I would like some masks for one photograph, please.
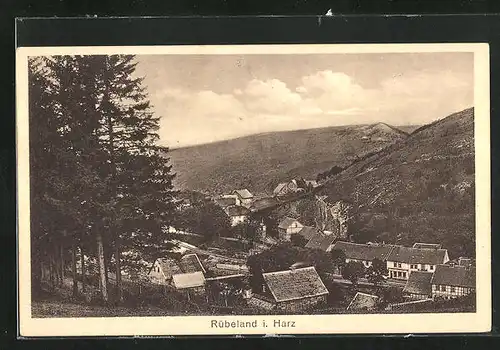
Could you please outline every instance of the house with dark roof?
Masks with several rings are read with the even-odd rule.
[[[431,281],[433,276],[433,272],[418,271],[414,271],[410,273],[410,274],[403,291],[404,296],[410,299],[418,300],[425,299],[429,299],[432,294],[432,286]]]
[[[302,179],[294,179],[288,182],[283,182],[278,184],[273,191],[273,195],[276,197],[282,197],[291,194],[305,191],[305,190],[307,186],[311,186],[315,185],[311,182],[310,181],[308,185],[308,182]]]
[[[250,206],[254,198],[254,195],[247,189],[241,189],[237,190],[234,190],[232,194],[236,196],[238,202],[237,205],[240,205],[248,207]]]
[[[332,235],[325,235],[317,234],[319,235],[315,235],[306,243],[305,248],[313,249],[317,249],[321,250],[325,252],[330,252],[333,248],[336,237]]]
[[[394,247],[393,245],[377,244],[360,244],[342,241],[337,241],[334,245],[331,250],[336,249],[343,251],[345,255],[346,259],[346,263],[353,261],[361,262],[367,268],[372,265],[373,260],[377,259],[383,262],[387,261],[389,255]]]
[[[377,303],[380,297],[373,295],[361,292],[357,292],[347,307],[347,311],[368,311],[376,309]]]
[[[250,213],[249,209],[243,206],[230,206],[226,208],[225,209],[226,215],[228,215],[230,219],[232,227],[233,226],[235,226],[245,221]]]
[[[450,260],[446,249],[412,248],[400,246],[394,246],[387,258],[387,270],[388,268],[390,278],[407,280],[412,271],[425,271],[434,272],[437,265],[444,264]]]
[[[285,241],[290,241],[291,234],[295,234],[299,232],[304,226],[296,219],[288,217],[286,217],[279,223],[278,227],[278,231],[280,240]]]
[[[471,266],[456,266],[446,265],[437,265],[431,282],[432,286],[432,297],[442,297],[448,299],[465,296],[475,291],[476,287],[476,274],[475,267]]]
[[[326,299],[329,292],[314,267],[306,267],[289,270],[265,273],[263,275],[264,282],[263,295],[272,301],[276,309],[282,310],[288,312],[294,312],[307,310],[319,305],[326,303]]]

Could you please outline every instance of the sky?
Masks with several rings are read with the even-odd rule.
[[[155,114],[160,117],[160,144],[174,148],[223,140],[259,133],[333,126],[383,122],[393,125],[423,125],[469,107],[473,106],[473,53],[452,53],[331,54],[231,55],[160,55],[138,56],[136,74],[143,77]]]

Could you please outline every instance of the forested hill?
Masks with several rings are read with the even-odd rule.
[[[474,146],[474,109],[467,109],[416,130],[405,140],[393,145],[378,153],[351,166],[328,182],[322,190],[323,194],[347,198],[355,203],[355,207],[359,206],[358,227],[364,229],[364,239],[376,238],[383,241],[410,244],[417,241],[442,243],[453,256],[462,255],[473,256],[475,248],[475,206],[474,195],[475,191]]]
[[[171,150],[169,154],[173,165],[173,171],[177,173],[175,184],[180,189],[203,190],[212,193],[218,193],[238,188],[247,188],[254,193],[270,193],[279,182],[301,176],[307,179],[315,179],[318,173],[328,170],[334,166],[347,166],[356,158],[381,149],[391,144],[405,139],[409,134],[382,122],[374,125],[361,125],[333,127],[269,133],[253,135],[225,141]]]

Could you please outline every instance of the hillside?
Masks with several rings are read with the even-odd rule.
[[[474,254],[475,247],[474,174],[474,109],[467,109],[415,130],[408,138],[383,150],[351,166],[328,182],[322,190],[322,194],[347,199],[354,203],[355,208],[359,207],[355,227],[364,229],[368,228],[380,240],[405,244],[412,244],[416,241],[441,243],[448,248],[452,256]]]
[[[299,176],[306,178],[316,178],[317,174],[329,169],[333,166],[347,166],[357,157],[379,150],[395,142],[405,139],[408,135],[403,131],[382,123],[372,125],[364,125],[333,127],[303,130],[258,134],[225,141],[171,150],[169,154],[173,167],[173,171],[177,173],[175,184],[179,189],[204,190],[214,194],[238,188],[247,188],[254,193],[270,193],[277,183]]]

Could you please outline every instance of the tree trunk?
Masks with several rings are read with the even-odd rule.
[[[99,270],[99,277],[101,294],[104,302],[108,304],[108,293],[107,289],[106,270],[105,263],[104,250],[102,236],[99,232],[96,236],[97,246],[97,251]]]
[[[80,251],[81,267],[82,285],[82,292],[85,292],[85,280],[86,276],[85,271],[85,261],[84,256],[85,258],[83,247],[83,242],[80,246]]]
[[[103,249],[104,267],[104,275],[107,287],[108,285],[109,287],[109,278],[108,274],[109,270],[109,259],[110,261],[108,250],[109,252],[109,246],[103,244]]]
[[[121,278],[121,258],[120,243],[118,235],[116,235],[115,242],[115,249],[116,271],[116,299],[118,303],[122,303],[123,301],[122,285]]]
[[[75,239],[76,238],[72,237],[72,272],[73,284],[72,293],[75,298],[78,294],[77,273],[76,260],[76,248]]]

